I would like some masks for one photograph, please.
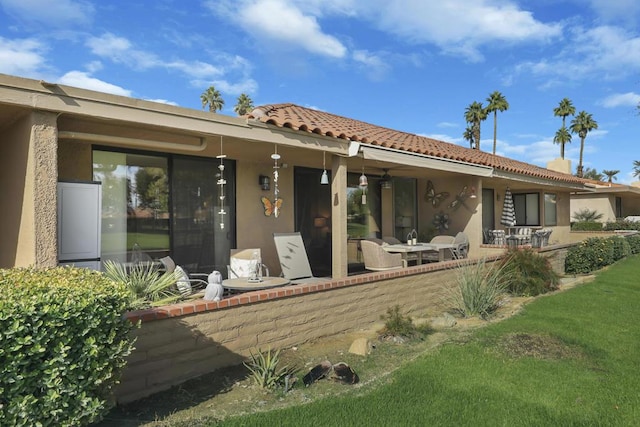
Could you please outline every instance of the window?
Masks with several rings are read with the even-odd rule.
[[[416,218],[417,209],[416,204],[416,180],[408,178],[394,178],[394,193],[393,197],[395,221],[395,237],[404,241],[412,230],[418,230]]]
[[[349,173],[347,177],[347,233],[350,238],[358,238],[381,237],[381,215],[380,186],[376,185],[377,181],[370,177],[366,191],[358,186],[360,174],[354,173]],[[365,203],[363,204],[363,195]]]
[[[527,225],[531,226],[536,225],[540,225],[540,212],[539,193],[520,193],[516,194],[513,194],[514,205],[516,216],[516,225]]]
[[[557,225],[557,194],[545,193],[544,196],[544,220],[545,218],[544,225],[547,226],[553,226]]]

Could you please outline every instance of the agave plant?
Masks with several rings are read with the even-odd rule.
[[[161,273],[146,265],[142,264],[136,264],[130,267],[126,267],[122,264],[109,260],[105,262],[105,275],[111,280],[122,283],[126,286],[130,294],[130,305],[132,309],[138,309],[153,306],[165,305],[178,301],[181,297],[175,285],[177,278],[175,272],[167,273]]]
[[[296,372],[296,369],[287,365],[281,368],[277,368],[280,363],[280,349],[273,352],[269,348],[265,353],[259,349],[256,354],[251,351],[250,361],[242,363],[251,371],[253,380],[259,387],[272,390],[285,383],[288,378]]]

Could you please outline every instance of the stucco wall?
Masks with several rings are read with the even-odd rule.
[[[572,217],[577,212],[584,209],[588,209],[590,211],[595,211],[598,213],[603,214],[603,217],[598,221],[603,223],[616,221],[615,210],[615,205],[613,196],[606,194],[589,194],[585,195],[579,194],[577,195],[572,195],[570,205],[570,213]]]
[[[33,265],[40,267],[55,266],[57,262],[56,227],[57,140],[56,119],[55,114],[36,111],[20,119],[3,132],[0,161],[0,205],[3,209],[0,231],[2,235],[0,246],[0,267],[19,267]]]

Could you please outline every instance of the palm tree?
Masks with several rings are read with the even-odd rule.
[[[472,126],[467,126],[463,134],[463,138],[469,142],[470,144],[470,148],[474,149],[474,132]]]
[[[633,164],[634,169],[633,172],[633,176],[637,178],[640,178],[640,161],[636,160],[635,160]]]
[[[577,177],[583,177],[583,159],[584,141],[588,133],[593,130],[598,128],[598,124],[593,118],[591,114],[581,110],[572,120],[570,128],[572,133],[576,134],[581,138],[581,142],[579,162],[577,170]]]
[[[570,115],[575,115],[575,108],[573,105],[571,100],[567,98],[563,98],[559,103],[558,107],[554,108],[554,116],[558,116],[562,117],[562,128],[566,128],[565,121],[566,117]],[[561,158],[564,159],[564,144],[561,144]]]
[[[502,112],[508,110],[509,104],[505,97],[498,91],[494,91],[487,99],[488,105],[486,109],[487,113],[494,113],[494,129],[493,150],[493,154],[496,155],[497,135],[497,113],[498,111]]]
[[[598,171],[594,168],[590,168],[588,167],[584,169],[584,172],[582,178],[588,179],[596,181],[603,181],[604,177],[602,173],[596,172]],[[577,177],[578,176],[578,172],[576,172]]]
[[[234,110],[240,117],[250,112],[254,107],[252,99],[244,93],[243,93],[238,97],[236,107],[235,105]]]
[[[480,102],[475,101],[469,105],[465,111],[465,118],[468,123],[470,123],[474,133],[475,149],[480,150],[481,126],[481,122],[487,118],[487,111]]]
[[[201,94],[201,98],[202,104],[203,109],[208,105],[210,112],[216,112],[222,109],[225,103],[221,96],[220,92],[213,87],[215,86],[210,86],[206,91]]]
[[[565,145],[566,144],[571,142],[572,137],[569,131],[563,126],[556,133],[554,137],[553,142],[561,145],[561,158],[564,159]]]
[[[618,179],[614,177],[620,172],[620,170],[603,170],[602,173],[608,177],[608,182],[611,183],[612,183],[613,178]]]

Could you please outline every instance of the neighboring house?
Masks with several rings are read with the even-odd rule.
[[[636,217],[640,216],[640,183],[637,182],[631,185],[593,181],[588,181],[584,184],[589,187],[590,191],[579,191],[571,193],[571,199],[570,208],[572,217],[579,211],[587,209],[603,215],[598,221],[603,223],[614,222],[618,219],[623,219],[631,216]]]
[[[580,178],[503,157],[290,104],[258,107],[247,117],[238,118],[0,74],[0,194],[1,218],[0,267],[29,266],[47,267],[57,265],[57,183],[64,181],[100,181],[102,185],[102,259],[130,260],[134,244],[154,257],[169,254],[179,263],[194,271],[226,270],[230,249],[259,247],[273,274],[280,273],[272,233],[301,231],[315,272],[344,278],[355,261],[350,242],[365,236],[394,236],[402,240],[414,229],[424,238],[439,232],[453,234],[462,230],[469,236],[471,255],[480,253],[484,229],[503,228],[499,223],[506,189],[513,192],[518,224],[553,228],[552,242],[565,240],[570,231],[570,194],[590,190]],[[328,186],[320,183],[324,168],[330,177]],[[365,175],[368,186],[360,186]]]

